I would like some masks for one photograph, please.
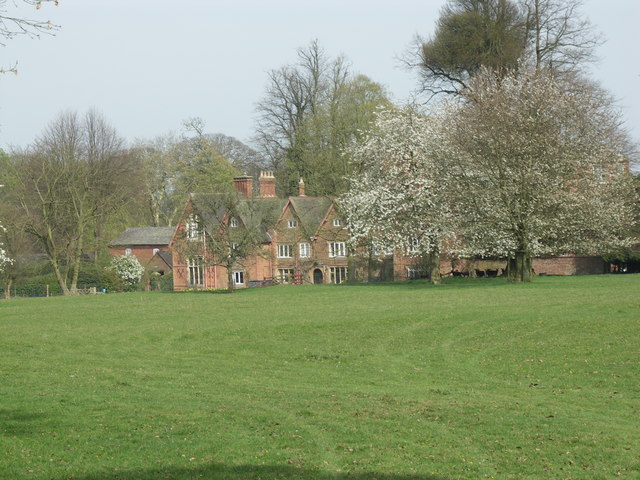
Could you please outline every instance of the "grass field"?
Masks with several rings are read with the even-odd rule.
[[[131,294],[0,301],[0,479],[154,480],[159,479],[357,479],[399,480],[422,479],[640,479],[640,275],[536,278],[530,285],[510,285],[501,279],[458,280],[436,287],[420,283],[378,285],[271,287],[228,295],[193,293],[169,294]]]

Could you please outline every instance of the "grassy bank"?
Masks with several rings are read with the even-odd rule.
[[[0,478],[112,480],[119,479],[376,479],[380,480],[511,478],[638,478],[640,474],[640,275],[557,278],[537,278],[531,285],[510,285],[499,279],[458,280],[435,288],[421,283],[379,285],[274,287],[226,294],[134,294],[0,301]]]

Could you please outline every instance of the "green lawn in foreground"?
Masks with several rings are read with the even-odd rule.
[[[531,285],[509,285],[503,279],[452,280],[438,288],[419,283],[376,285],[271,287],[232,294],[132,294],[0,301],[0,479],[154,480],[159,479],[368,479],[389,480],[430,479],[640,479],[640,275],[561,278],[536,278]]]

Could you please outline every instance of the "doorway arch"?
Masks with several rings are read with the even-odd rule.
[[[316,268],[313,273],[313,280],[314,284],[320,284],[324,283],[323,280],[323,273],[321,269],[317,268]]]

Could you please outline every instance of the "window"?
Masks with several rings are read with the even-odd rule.
[[[153,255],[155,255],[159,253],[159,248],[154,248],[153,251]]]
[[[293,249],[291,244],[278,244],[277,249],[278,249],[277,254],[278,258],[290,258],[293,256],[292,253]]]
[[[233,274],[233,281],[234,285],[244,285],[244,271],[234,271]]]
[[[333,225],[334,227],[338,227],[342,225],[342,223],[340,219],[337,218],[333,220]]]
[[[420,243],[420,239],[416,237],[414,237],[409,240],[409,246],[407,250],[408,254],[415,254],[419,252]]]
[[[237,252],[239,248],[239,244],[236,242],[232,242],[230,245],[230,250],[233,252]]]
[[[310,245],[309,243],[300,243],[299,246],[299,256],[302,258],[307,258],[311,256],[311,252]]]
[[[186,223],[187,237],[190,240],[200,240],[202,237],[202,231],[200,225],[200,221],[198,216],[193,214],[189,216],[187,224]]]
[[[288,223],[288,228],[294,228],[298,226],[298,224],[297,220],[289,220]]]
[[[132,249],[130,248],[126,248],[125,251],[125,255],[127,256],[131,256],[132,254]]]
[[[407,276],[409,280],[413,280],[423,278],[427,277],[426,276],[424,269],[419,267],[407,267]]]
[[[330,242],[329,245],[329,256],[332,257],[345,257],[346,255],[346,249],[345,242]]]
[[[347,267],[331,267],[330,269],[331,283],[338,284],[344,283],[347,279]]]
[[[204,268],[202,264],[202,257],[188,257],[187,260],[189,286],[202,286],[204,283]]]
[[[229,222],[229,226],[233,228],[238,227],[238,225],[239,223],[237,218],[236,217],[232,217]]]
[[[286,284],[291,283],[292,280],[294,275],[294,270],[292,269],[278,269],[278,279],[281,284]]]

